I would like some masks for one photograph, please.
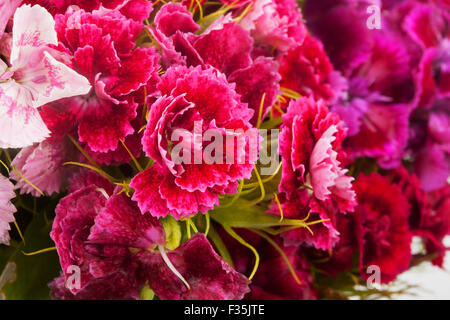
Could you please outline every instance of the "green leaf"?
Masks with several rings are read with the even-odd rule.
[[[266,213],[259,207],[250,205],[250,201],[243,199],[239,199],[230,207],[223,208],[219,207],[210,212],[211,218],[222,225],[226,225],[231,227],[261,229],[284,226],[300,226],[305,225],[304,221],[292,219],[285,219],[280,222],[280,217]]]
[[[24,235],[26,242],[26,246],[22,243],[18,245],[16,249],[9,258],[8,262],[16,264],[16,280],[11,283],[6,283],[2,289],[6,299],[15,300],[24,299],[31,300],[50,299],[48,283],[59,275],[60,268],[58,258],[56,251],[52,251],[30,256],[23,255],[22,251],[28,253],[55,246],[49,235],[51,228],[51,224],[45,219],[43,214],[35,216],[33,220],[28,226]]]

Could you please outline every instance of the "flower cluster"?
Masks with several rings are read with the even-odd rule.
[[[51,248],[34,248],[27,259],[57,252],[58,271],[42,289],[55,299],[195,299],[310,299],[343,297],[358,294],[354,281],[363,285],[375,270],[378,284],[388,284],[417,261],[428,260],[441,267],[447,250],[442,241],[450,232],[450,7],[445,0],[308,0],[299,5],[296,0],[178,1],[124,0],[13,0],[0,2],[0,253],[10,254],[10,247],[27,249],[27,243],[39,238],[38,243],[55,242]],[[413,238],[424,244],[421,254],[410,251]]]

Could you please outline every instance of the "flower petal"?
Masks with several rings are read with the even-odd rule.
[[[17,68],[26,64],[28,59],[37,48],[51,44],[56,45],[58,44],[57,35],[55,29],[55,23],[50,13],[42,7],[38,5],[32,7],[28,5],[24,5],[17,9],[14,16],[13,37],[13,43],[10,61],[13,66]]]
[[[49,136],[49,131],[36,109],[32,107],[32,99],[30,93],[25,89],[14,81],[10,81],[0,84],[0,148],[20,148],[29,146],[36,142],[40,142]]]

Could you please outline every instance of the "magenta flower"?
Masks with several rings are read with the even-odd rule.
[[[15,221],[14,214],[16,212],[16,208],[14,206],[10,201],[15,197],[14,189],[14,185],[6,178],[0,174],[0,244],[4,244],[9,245],[9,232],[10,228],[9,224]]]
[[[313,278],[311,272],[311,266],[304,254],[298,247],[292,246],[280,246],[292,265],[299,283],[293,276],[287,265],[278,252],[266,242],[263,241],[259,247],[259,251],[263,253],[261,265],[256,274],[251,285],[251,291],[248,296],[248,299],[255,300],[317,300],[318,294],[313,285]],[[276,239],[279,244],[279,239]]]
[[[112,185],[98,177],[90,175],[80,175],[77,184],[70,188],[82,187],[64,198],[58,205],[51,235],[55,242],[64,274],[53,281],[51,285],[53,297],[63,299],[138,299],[140,290],[146,281],[161,299],[241,299],[248,290],[248,280],[225,263],[214,251],[204,235],[197,234],[175,250],[165,252],[166,236],[162,225],[159,220],[149,215],[143,215],[135,203],[123,193],[110,193]],[[80,268],[80,287],[66,287],[73,265]]]
[[[58,44],[53,19],[47,11],[39,6],[32,7],[25,5],[16,10],[14,17],[12,48],[9,67],[0,59],[0,124],[1,130],[0,147],[7,148],[25,147],[44,140],[50,134],[40,116],[37,109],[44,104],[60,99],[87,93],[91,88],[86,79],[55,58],[68,60],[63,53],[54,48]]]

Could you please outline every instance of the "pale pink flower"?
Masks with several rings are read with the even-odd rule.
[[[25,5],[17,9],[14,18],[12,46],[10,60],[10,67],[4,62],[0,60],[0,148],[19,148],[29,146],[36,142],[40,142],[49,136],[49,131],[41,118],[37,109],[45,104],[59,99],[88,93],[91,88],[87,79],[77,73],[64,64],[53,57],[49,52],[58,52],[54,48],[58,43],[55,27],[55,23],[51,15],[43,8],[37,5],[33,6]]]
[[[11,170],[10,178],[16,182],[15,189],[20,190],[20,194],[30,194],[37,198],[42,195],[36,188],[47,195],[51,195],[62,191],[66,185],[68,178],[78,170],[73,166],[65,166],[64,163],[76,158],[76,150],[68,139],[64,137],[57,138],[49,138],[40,143],[22,149],[13,160],[12,164],[22,175],[26,177],[27,181],[22,178],[15,172]]]
[[[14,212],[16,212],[16,209],[10,201],[11,199],[15,197],[14,189],[14,185],[6,178],[0,174],[0,244],[4,244],[9,245],[9,238],[10,223],[14,221]]]

